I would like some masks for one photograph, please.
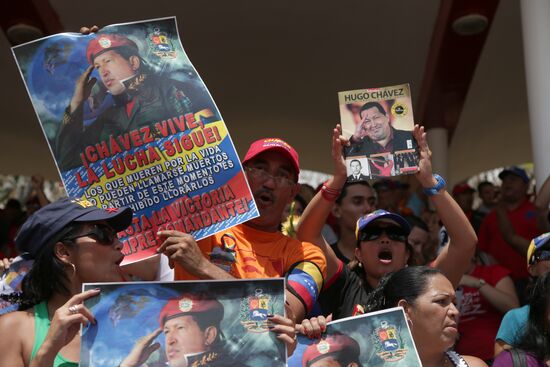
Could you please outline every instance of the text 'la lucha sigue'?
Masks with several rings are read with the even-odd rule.
[[[165,138],[175,134],[191,130],[190,133],[164,141],[162,145],[165,154],[170,157],[200,147],[222,141],[217,126],[204,126],[203,121],[195,119],[195,115],[192,113],[155,123],[153,128],[147,126],[116,136],[110,136],[108,140],[86,147],[80,155],[81,160],[86,170],[87,178],[83,178],[79,171],[74,174],[79,187],[83,188],[100,182],[99,175],[91,168],[89,164],[102,160],[131,149],[147,145],[160,138]],[[141,150],[137,150],[122,157],[116,157],[111,160],[112,168],[109,168],[106,162],[102,162],[101,167],[106,178],[111,178],[150,164],[162,160],[162,155],[155,146],[149,146]]]

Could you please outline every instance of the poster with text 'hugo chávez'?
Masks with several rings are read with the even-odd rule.
[[[89,324],[82,328],[80,363],[81,367],[144,366],[153,367],[191,367],[195,366],[224,367],[286,366],[286,345],[276,338],[276,333],[271,331],[270,315],[284,315],[285,294],[283,278],[265,279],[213,281],[106,283],[84,284],[83,290],[99,288],[100,292],[97,296],[87,299],[84,303],[96,319],[95,325]]]
[[[155,233],[159,230],[174,229],[191,234],[200,239],[258,216],[258,210],[251,194],[227,128],[209,92],[181,46],[175,17],[107,26],[89,35],[66,33],[50,36],[12,49],[42,128],[69,196],[81,198],[94,205],[105,208],[127,206],[134,208],[133,224],[120,234],[126,264],[152,256],[157,246]]]
[[[343,133],[345,137],[350,139],[350,145],[344,149],[349,182],[413,173],[418,171],[418,147],[412,133],[414,122],[409,84],[403,84],[395,86],[339,92],[339,104]]]
[[[346,318],[328,323],[327,330],[320,339],[309,339],[303,335],[298,336],[298,345],[295,351],[288,361],[288,367],[348,366],[391,367],[422,367],[403,309],[400,306],[359,316]]]

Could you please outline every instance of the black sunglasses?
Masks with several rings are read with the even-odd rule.
[[[359,241],[373,241],[379,238],[385,233],[390,240],[401,242],[406,242],[408,234],[403,228],[396,226],[383,227],[375,226],[364,228],[359,234]]]
[[[540,250],[542,251],[535,252],[532,256],[531,260],[531,264],[533,264],[537,263],[541,261],[546,261],[550,260],[550,250]]]
[[[91,230],[85,233],[74,236],[64,238],[63,241],[73,241],[79,238],[88,236],[94,238],[99,244],[107,246],[111,246],[117,238],[117,232],[111,227],[107,225],[103,224],[94,224]]]

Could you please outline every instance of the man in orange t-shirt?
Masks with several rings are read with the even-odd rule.
[[[298,191],[299,161],[297,152],[283,140],[275,138],[257,140],[250,147],[242,163],[247,174],[249,185],[260,213],[259,217],[204,239],[197,243],[191,235],[176,231],[160,231],[159,236],[164,241],[157,251],[165,254],[175,266],[175,280],[287,277],[287,290],[286,298],[290,317],[299,323],[312,309],[322,288],[326,265],[323,253],[314,245],[284,236],[279,230],[284,209],[294,198]]]

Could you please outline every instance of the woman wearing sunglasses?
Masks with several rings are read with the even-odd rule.
[[[347,179],[345,163],[341,149],[349,142],[341,136],[341,129],[339,125],[333,130],[332,143],[332,153],[335,169],[333,177],[312,200],[302,215],[297,233],[301,240],[314,243],[324,251],[327,261],[327,280],[320,301],[321,307],[324,315],[332,314],[334,319],[350,316],[364,312],[364,307],[368,294],[374,289],[385,274],[401,269],[407,265],[412,252],[407,240],[411,228],[400,215],[379,210],[364,216],[357,223],[355,256],[358,260],[349,267],[344,266],[321,236],[321,229],[336,197],[335,193],[341,189]],[[432,173],[431,156],[423,127],[415,125],[413,134],[418,144],[420,156],[419,171],[416,175],[446,228],[452,240],[450,245],[445,247],[432,264],[442,271],[456,288],[474,253],[477,240],[474,230],[458,205],[445,190],[445,183],[442,178]],[[306,329],[320,330],[315,319],[311,326],[306,319]]]
[[[80,338],[78,334],[81,324],[95,323],[94,317],[83,304],[84,300],[98,295],[98,290],[81,292],[82,284],[86,282],[117,282],[126,280],[119,266],[123,259],[122,246],[116,234],[129,226],[132,218],[132,210],[128,208],[101,210],[85,200],[66,198],[45,206],[36,212],[24,223],[17,236],[16,243],[19,251],[29,253],[35,260],[32,268],[23,281],[23,291],[18,300],[20,310],[0,317],[0,365],[13,367],[32,366],[64,367],[77,366],[80,358]]]

